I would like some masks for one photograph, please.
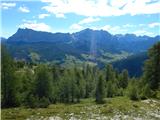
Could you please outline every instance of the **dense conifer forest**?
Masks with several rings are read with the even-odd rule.
[[[84,64],[83,67],[77,67],[76,64],[72,67],[67,68],[56,65],[44,63],[39,63],[20,61],[16,61],[12,59],[4,45],[2,48],[2,53],[1,78],[1,104],[2,108],[9,108],[13,107],[24,106],[32,108],[40,108],[47,107],[51,104],[62,103],[70,104],[71,103],[80,103],[81,99],[90,98],[94,98],[97,104],[105,103],[104,98],[113,98],[117,96],[126,96],[133,100],[140,100],[149,98],[153,98],[160,99],[160,42],[152,46],[148,51],[148,58],[145,62],[143,68],[143,73],[141,77],[129,77],[127,69],[120,72],[113,68],[111,64],[107,64],[104,69],[99,69],[98,67],[88,64]]]

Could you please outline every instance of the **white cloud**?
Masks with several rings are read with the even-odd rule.
[[[126,34],[127,30],[119,26],[116,26],[106,25],[97,29],[101,29],[109,32],[113,34],[117,34],[124,33],[125,32]]]
[[[123,34],[127,33],[127,29],[125,29],[119,26],[118,26],[104,25],[106,26],[98,27],[91,27],[91,29],[98,30],[102,30],[110,32],[112,34]]]
[[[23,6],[19,7],[19,9],[20,11],[25,13],[29,13],[30,11],[27,7]]]
[[[71,30],[74,30],[78,31],[83,29],[83,26],[82,26],[78,24],[72,24],[70,27]]]
[[[111,6],[113,6],[119,8],[124,7],[122,6],[126,5],[129,0],[111,0],[110,2]],[[132,0],[130,0],[130,1],[131,1]]]
[[[128,14],[132,15],[145,14],[156,14],[160,13],[160,2],[158,1],[149,4],[147,3],[152,2],[152,0],[41,0],[42,2],[46,2],[49,4],[41,9],[45,9],[45,10],[58,16],[59,14],[64,16],[65,14],[69,13],[73,13],[79,15],[91,17],[104,16],[118,16]]]
[[[143,27],[147,25],[144,24],[139,24],[139,27]]]
[[[44,31],[51,32],[51,27],[48,25],[44,23],[38,23],[35,21],[27,21],[25,20],[23,24],[19,25],[20,28],[27,28],[39,31]]]
[[[87,18],[86,18],[82,20],[77,23],[72,24],[69,28],[69,29],[77,31],[81,30],[87,27],[82,26],[82,25],[94,22],[101,20],[99,19],[101,18],[97,18],[89,17]],[[94,30],[94,27],[93,28]]]
[[[38,18],[39,16],[39,19],[44,19],[46,17],[50,16],[50,14],[39,14]]]
[[[156,22],[154,23],[149,24],[149,27],[152,28],[156,27],[160,27],[160,23]]]
[[[2,9],[7,9],[12,8],[16,6],[16,3],[7,3],[9,2],[6,3],[2,2],[4,3],[0,3],[2,4],[0,5]]]
[[[122,34],[127,33],[127,29],[125,29],[119,26],[118,26],[104,25],[106,26],[96,27],[95,26],[89,27],[90,28],[94,30],[102,30],[107,31],[113,34]],[[70,27],[71,30],[74,31],[79,31],[88,27],[83,26],[79,24],[72,24]]]
[[[127,27],[125,29],[124,25],[120,26],[115,26],[107,25],[99,27],[93,26],[88,28],[90,28],[94,30],[102,30],[110,32],[112,34],[128,34],[126,33],[134,34],[138,36],[141,36],[146,35],[154,37],[156,35],[155,33],[144,30],[137,30],[133,31],[129,30],[131,28],[128,28],[133,26],[130,24],[126,24]],[[82,26],[79,24],[72,24],[70,27],[70,28],[73,32],[78,31],[79,31],[86,28],[87,27]],[[136,27],[134,24],[133,27]],[[143,26],[145,25],[144,23]]]
[[[86,18],[80,21],[79,24],[85,24],[94,22],[99,21],[100,21],[100,18],[97,18],[90,17]]]
[[[127,13],[132,15],[143,14],[153,14],[157,13],[158,14],[160,10],[160,2],[157,1],[157,2],[151,4],[147,4],[147,3],[153,1],[151,0],[129,0],[131,1],[127,3],[123,10],[124,13]]]
[[[155,34],[154,33],[143,30],[136,30],[138,31],[134,31],[133,34],[136,34],[138,36],[146,35],[151,36],[155,36]]]
[[[122,26],[125,28],[129,28],[136,27],[135,25],[130,24],[126,24]]]
[[[57,13],[56,16],[58,18],[66,18],[64,14],[61,13]]]
[[[104,26],[96,29],[99,30],[101,29],[109,32],[112,34],[124,34],[128,33],[135,34],[138,36],[146,35],[151,36],[152,36],[152,37],[156,35],[156,34],[153,33],[148,31],[142,30],[138,30],[131,32],[130,29],[129,31],[127,27],[127,29],[122,26],[123,27],[119,26],[114,26],[106,25]]]
[[[98,29],[106,30],[107,31],[111,29],[112,27],[110,25],[106,25]]]

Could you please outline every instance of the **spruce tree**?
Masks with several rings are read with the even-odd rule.
[[[52,90],[51,95],[52,93],[51,97],[51,101],[52,103],[56,103],[59,98],[60,90],[60,68],[59,70],[58,66],[54,65],[53,67],[52,65],[52,71],[51,69],[52,73],[53,77],[52,75],[53,79],[52,80]]]
[[[123,70],[120,76],[119,81],[120,87],[125,88],[127,87],[129,78],[128,75],[128,71],[127,70]]]
[[[15,73],[17,81],[19,84],[19,89],[16,90],[19,91],[19,96],[21,100],[22,103],[25,104],[29,101],[26,100],[28,100],[28,96],[33,92],[34,86],[33,87],[34,79],[34,74],[32,69],[26,68],[24,69],[20,69],[17,73],[16,71],[16,75]]]
[[[1,104],[2,102],[2,107],[14,107],[19,105],[20,103],[20,102],[18,94],[19,90],[18,92],[19,83],[18,83],[16,78],[15,75],[15,71],[16,71],[13,60],[12,59],[4,46],[2,46],[2,50],[1,63],[2,67],[1,68],[2,73],[1,74],[1,87],[2,93],[1,100],[2,98]]]
[[[36,81],[35,85],[35,89],[36,95],[40,98],[44,97],[48,98],[50,97],[51,87],[51,83],[52,79],[51,74],[48,69],[47,66],[43,65],[39,65],[37,68],[36,72],[35,75],[36,73],[36,78],[35,83]]]
[[[106,82],[110,80],[112,80],[112,82],[115,78],[116,77],[115,74],[114,70],[112,65],[108,64],[106,67]]]
[[[36,70],[35,73],[36,76],[35,81],[35,87],[34,85],[35,90],[34,93],[35,97],[39,98],[38,99],[36,107],[47,107],[49,105],[51,97],[52,87],[51,88],[52,84],[52,76],[48,69],[49,68],[45,65],[39,65]]]
[[[80,102],[81,93],[82,81],[81,83],[82,78],[80,73],[81,72],[76,69],[78,68],[75,68],[75,72],[76,86],[76,94],[77,102]]]
[[[118,90],[118,80],[116,78],[116,73],[113,68],[112,65],[108,64],[105,71],[106,75],[105,73],[105,83],[106,93],[107,97],[112,97],[116,95],[116,90]]]
[[[60,89],[59,87],[60,91],[60,101],[62,102],[69,103],[70,102],[71,90],[71,82],[69,70],[65,69],[64,72],[63,76],[61,77],[60,84]]]
[[[96,88],[96,102],[99,103],[103,103],[104,101],[105,93],[105,89],[103,77],[104,76],[100,75],[98,81]]]
[[[148,54],[149,58],[145,63],[144,70],[144,80],[146,84],[150,84],[149,85],[152,90],[155,90],[160,89],[160,42],[156,43],[158,44],[153,45],[153,47],[149,49],[149,50]]]
[[[132,100],[138,100],[140,96],[139,93],[138,85],[138,81],[134,78],[132,78],[129,82],[128,86],[127,87],[127,91],[126,92],[128,97]]]

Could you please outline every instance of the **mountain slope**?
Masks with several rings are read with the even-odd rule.
[[[96,57],[102,54],[101,51],[113,53],[119,53],[122,51],[124,51],[132,53],[137,53],[141,51],[145,51],[157,41],[158,41],[160,37],[159,36],[155,37],[141,36],[136,36],[132,34],[120,35],[112,35],[106,31],[101,30],[97,30],[87,29],[72,34],[66,33],[52,33],[36,31],[29,29],[18,29],[16,33],[10,37],[8,38],[7,43],[13,45],[11,46],[21,47],[23,48],[23,45],[29,45],[31,49],[33,47],[31,43],[35,43],[39,44],[37,45],[40,49],[40,47],[47,47],[50,51],[49,47],[52,43],[53,47],[59,49],[52,52],[62,51],[66,52],[68,51],[69,53],[73,52],[77,54],[80,58],[80,54],[92,54]],[[39,47],[40,43],[42,43],[42,46],[40,46]],[[45,42],[45,46],[43,46],[44,41]],[[25,52],[26,48],[23,49]],[[18,44],[21,46],[16,46]],[[34,44],[35,48],[36,44]]]
[[[130,76],[140,76],[142,74],[144,62],[148,57],[147,58],[147,53],[145,52],[141,53],[139,53],[135,55],[132,55],[126,58],[127,59],[122,59],[118,61],[112,63],[113,67],[119,70],[120,71],[124,70],[122,69],[127,69],[129,72]]]
[[[39,31],[35,31],[31,29],[23,29],[19,28],[16,33],[12,35],[12,36],[8,38],[8,42],[25,42],[29,43],[38,42],[66,42],[70,40],[71,38],[70,34],[68,33],[52,33]]]
[[[0,37],[1,43],[7,42],[6,41],[7,39],[3,37]]]
[[[110,63],[126,58],[131,55],[135,55],[141,52],[144,52],[160,39],[160,36],[153,37],[145,36],[137,36],[133,34],[119,35],[113,35],[106,31],[100,30],[85,29],[81,31],[75,33],[69,34],[71,33],[52,33],[30,30],[32,29],[18,29],[16,33],[10,37],[9,37],[5,43],[11,54],[15,59],[24,59],[28,61],[32,60],[31,56],[36,53],[39,57],[38,61],[42,61],[43,62],[47,61],[51,62],[58,61],[59,64],[65,63],[67,61],[80,61],[80,63],[86,62],[85,61],[94,63],[100,65],[98,66],[103,66],[108,63]]]

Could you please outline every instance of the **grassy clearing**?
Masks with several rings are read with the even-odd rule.
[[[104,104],[96,104],[93,99],[85,99],[81,100],[81,102],[77,104],[62,104],[60,103],[51,105],[47,108],[40,108],[32,109],[23,107],[6,109],[2,109],[2,120],[22,120],[26,119],[30,120],[41,119],[48,119],[52,120],[56,119],[59,120],[63,119],[68,120],[74,119],[75,120],[80,119],[84,120],[93,119],[105,120],[110,119],[127,119],[125,120],[131,119],[129,120],[136,119],[140,119],[151,120],[151,119],[155,120],[159,120],[160,118],[160,101],[158,100],[152,100],[136,101],[132,101],[125,97],[117,97],[115,98],[107,98],[105,99],[106,103]]]

